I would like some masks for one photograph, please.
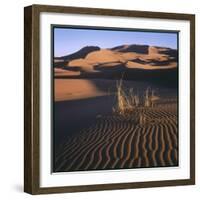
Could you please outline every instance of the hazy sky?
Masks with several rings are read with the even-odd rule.
[[[119,45],[130,44],[144,44],[154,46],[159,46],[168,47],[172,48],[177,49],[177,33],[155,32],[130,31],[118,30],[119,31],[113,30],[115,31],[109,30],[93,30],[89,29],[61,28],[54,28],[54,56],[62,56],[70,54],[75,52],[79,50],[85,46],[98,46],[101,48],[111,48]]]

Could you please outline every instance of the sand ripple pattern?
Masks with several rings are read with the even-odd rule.
[[[178,138],[177,115],[177,110],[176,103],[173,104],[164,106],[159,106],[155,108],[149,109],[135,110],[131,116],[123,117],[115,115],[113,116],[102,116],[97,118],[96,122],[86,129],[81,131],[80,133],[73,137],[66,138],[66,140],[55,153],[55,171],[59,172],[64,171],[78,171],[91,170],[114,169],[139,168],[152,167],[157,167],[178,166]],[[136,120],[141,112],[147,118],[145,125],[140,125]]]

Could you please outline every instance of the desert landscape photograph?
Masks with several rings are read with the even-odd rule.
[[[101,170],[113,170],[170,167],[175,167],[179,165],[178,128],[178,32],[155,30],[140,30],[116,28],[75,27],[61,26],[52,26],[52,137],[53,141],[52,166],[52,172],[67,172]]]

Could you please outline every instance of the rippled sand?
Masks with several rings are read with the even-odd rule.
[[[112,115],[96,116],[97,120],[89,127],[72,136],[68,136],[63,143],[57,150],[55,153],[55,166],[54,164],[55,171],[75,171],[94,170],[111,169],[157,167],[178,166],[178,137],[177,114],[177,104],[176,99],[166,99],[154,108],[142,108],[136,109],[133,113],[126,116]],[[145,117],[146,121],[143,125],[139,123],[139,118],[141,114]]]

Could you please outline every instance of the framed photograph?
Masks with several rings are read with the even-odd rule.
[[[165,186],[190,185],[195,183],[195,16],[191,14],[183,14],[86,8],[40,5],[34,5],[25,8],[24,28],[25,92],[24,170],[24,191],[33,194],[72,192]]]

